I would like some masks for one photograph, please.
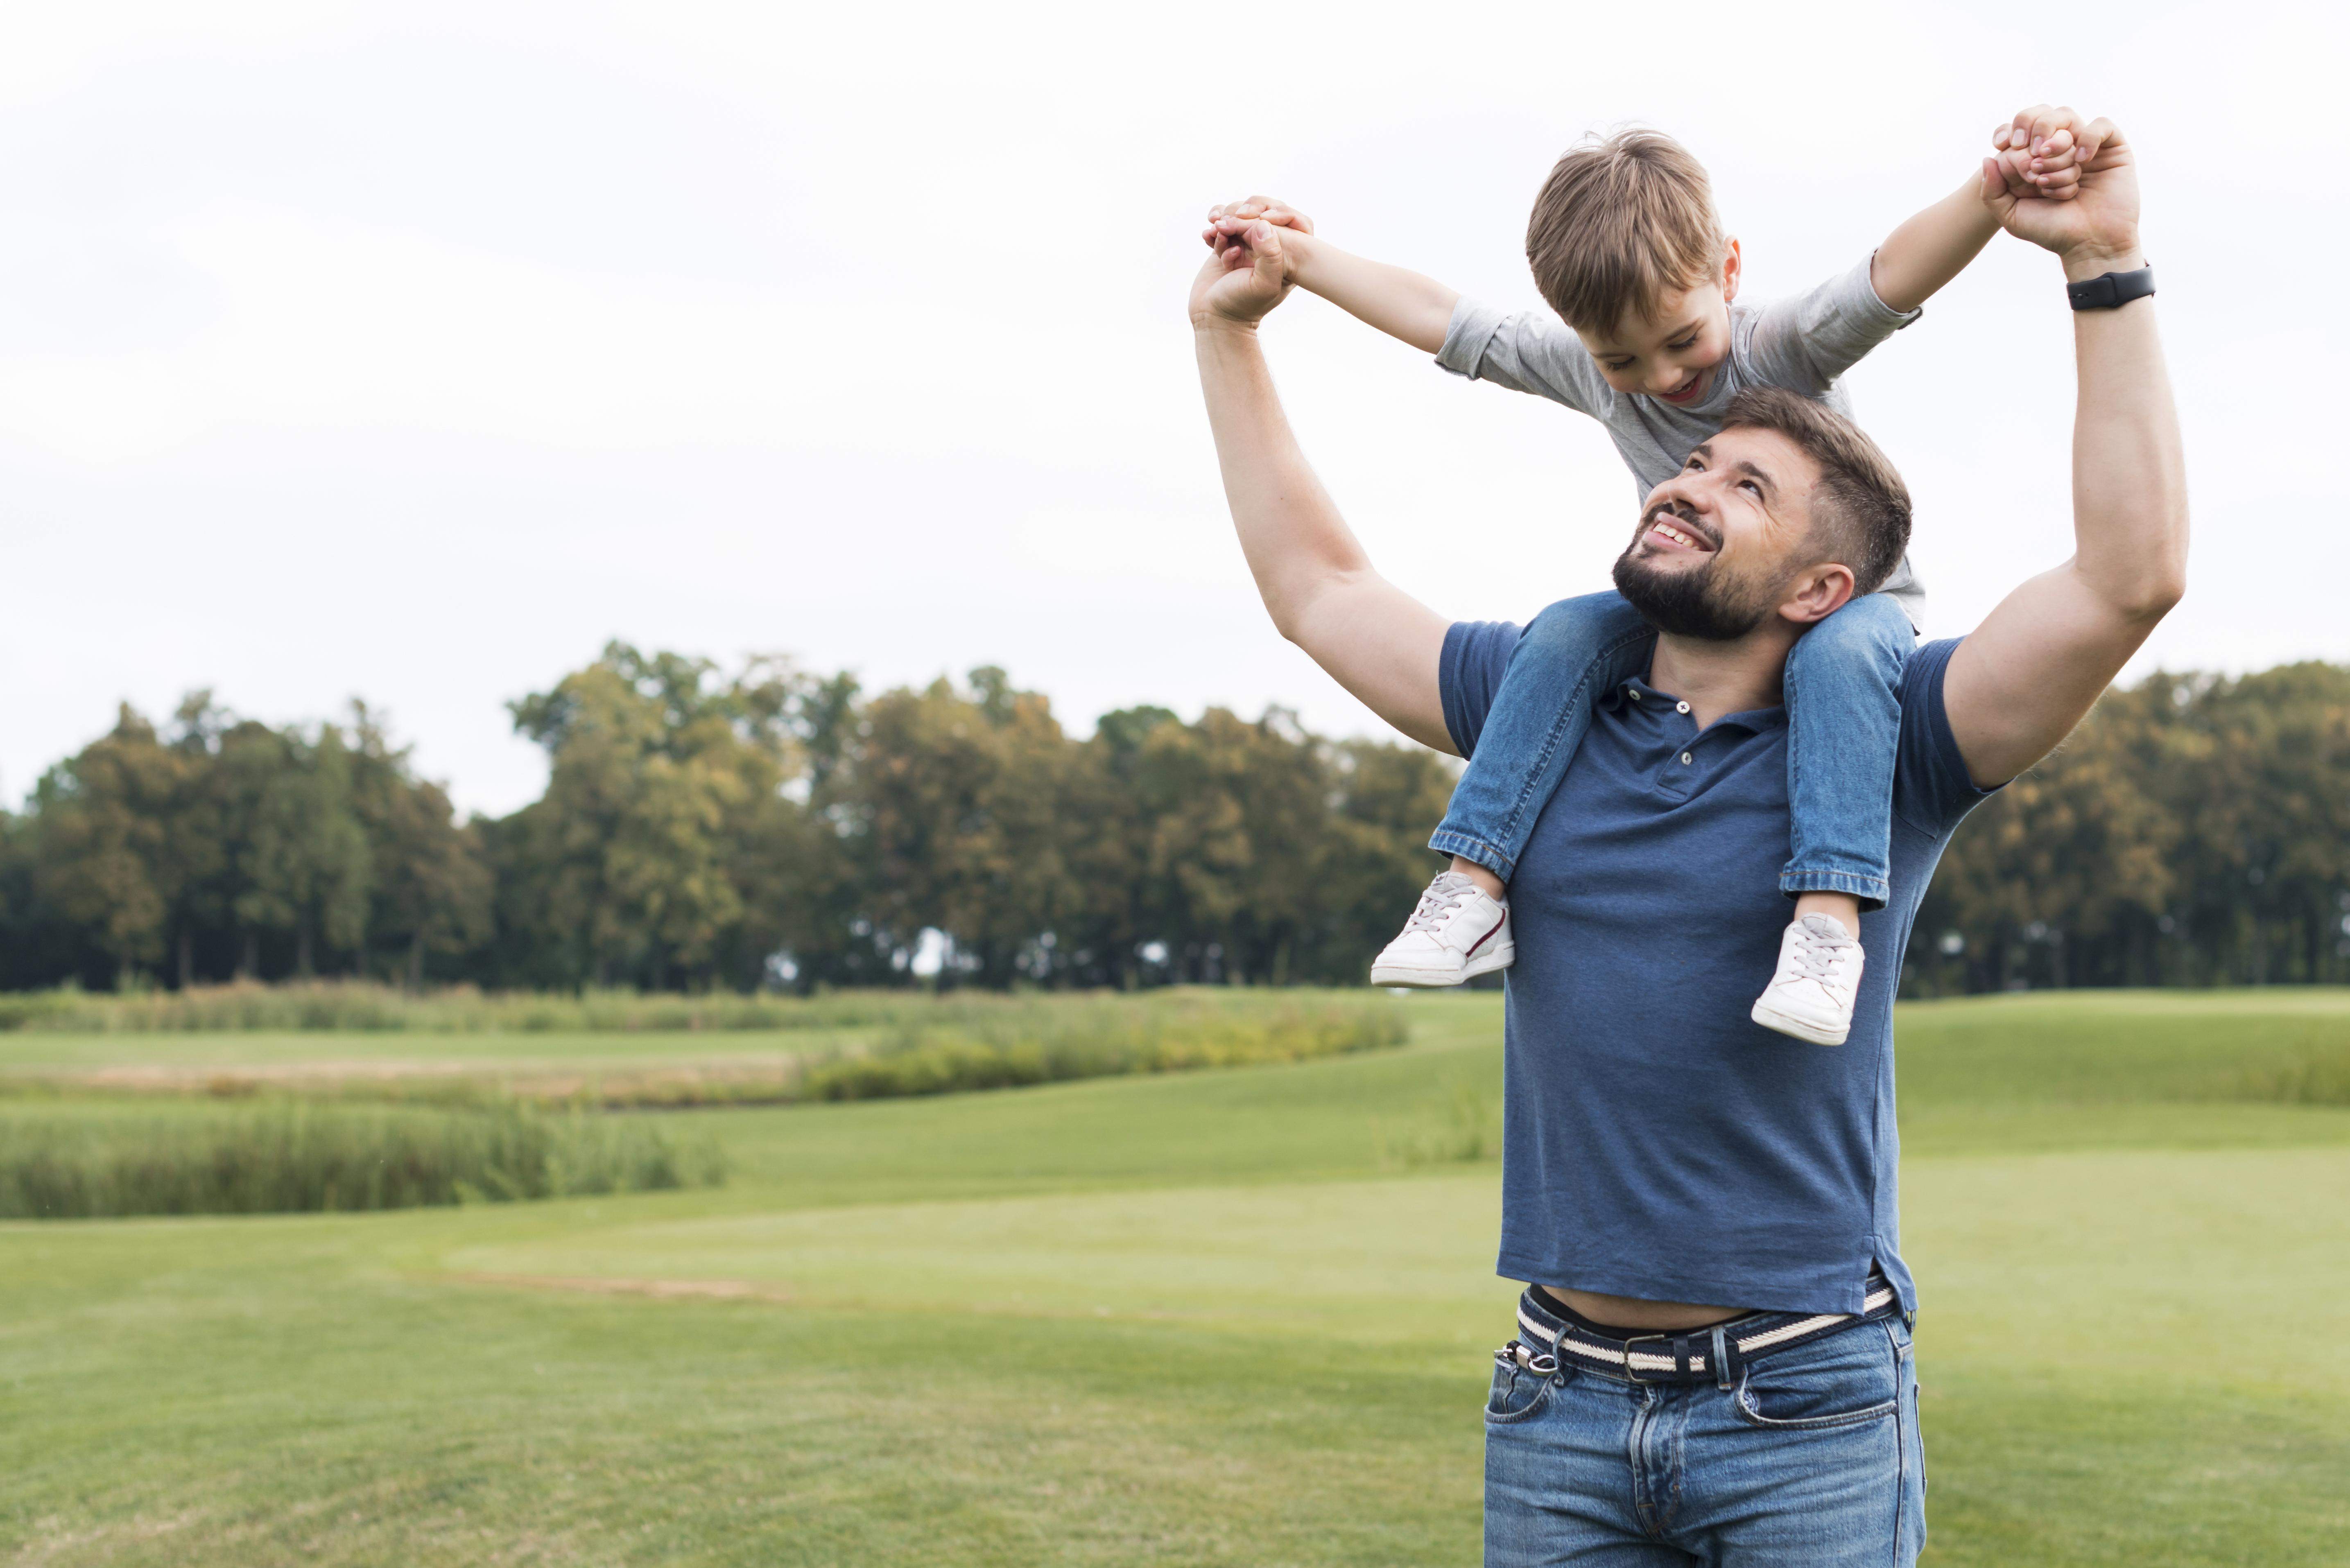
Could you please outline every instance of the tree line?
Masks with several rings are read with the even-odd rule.
[[[854,680],[757,658],[736,667],[614,643],[596,661],[509,705],[516,730],[546,749],[550,777],[541,798],[507,816],[463,819],[363,703],[333,722],[275,727],[233,715],[199,691],[160,725],[125,706],[111,731],[45,774],[18,813],[0,815],[0,987],[166,985],[330,974],[510,988],[749,989],[917,983],[1128,987],[1166,982],[1354,983],[1437,865],[1422,846],[1451,790],[1451,766],[1419,747],[1315,736],[1278,707],[1251,721],[1217,708],[1191,722],[1148,705],[1106,713],[1081,741],[1000,670],[868,695]],[[2350,668],[2303,663],[2235,680],[2164,674],[2109,693],[2064,748],[1976,814],[1955,838],[1920,916],[1904,983],[1909,994],[2071,985],[2350,981]]]
[[[1409,908],[1433,861],[1421,846],[1451,786],[1447,764],[1419,748],[1318,738],[1277,707],[1251,721],[1217,708],[1187,723],[1161,707],[1106,713],[1087,740],[1067,735],[1042,695],[1016,688],[1000,669],[868,696],[854,680],[760,658],[725,673],[709,660],[613,644],[593,663],[509,705],[516,730],[546,749],[549,778],[541,798],[505,817],[463,820],[363,704],[335,722],[276,728],[230,715],[200,691],[161,726],[125,706],[112,731],[44,774],[21,813],[0,819],[0,986],[170,984],[341,973],[494,987],[692,989],[914,983],[1128,987],[1170,981],[1353,982]]]

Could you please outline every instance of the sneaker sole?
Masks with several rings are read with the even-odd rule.
[[[1457,971],[1435,971],[1374,964],[1369,979],[1375,986],[1413,989],[1441,989],[1457,987],[1476,977],[1509,967],[1514,962],[1514,942],[1504,943]]]
[[[1846,1043],[1850,1028],[1832,1029],[1781,1012],[1758,1001],[1750,1013],[1752,1023],[1771,1030],[1822,1046],[1839,1046]]]

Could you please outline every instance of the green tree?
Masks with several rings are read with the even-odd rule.
[[[853,831],[852,855],[868,916],[879,939],[903,955],[925,928],[941,931],[951,941],[950,964],[983,983],[1007,985],[1016,975],[1050,972],[1036,946],[1074,907],[1060,806],[1076,757],[1043,697],[1014,689],[999,670],[974,670],[968,695],[942,679],[922,691],[889,691],[864,706],[849,773],[831,791],[831,803]]]
[[[493,884],[480,834],[472,825],[459,824],[442,786],[415,776],[410,748],[394,746],[365,703],[353,701],[350,730],[351,805],[369,845],[372,893],[367,925],[374,939],[401,950],[404,979],[412,988],[423,982],[427,953],[460,954],[485,940],[491,933]]]
[[[512,705],[516,729],[546,748],[551,763],[548,790],[499,836],[510,879],[503,904],[507,923],[535,932],[571,977],[607,984],[628,979],[658,987],[712,977],[751,917],[739,847],[763,832],[773,834],[795,744],[789,718],[801,685],[778,660],[756,660],[733,681],[716,680],[711,662],[613,643],[596,663]]]
[[[111,732],[45,775],[35,794],[39,824],[36,855],[39,891],[62,918],[84,927],[113,961],[120,984],[128,985],[140,968],[161,959],[171,915],[185,876],[172,834],[172,821],[184,806],[191,774],[185,758],[163,745],[151,724],[125,703]]]

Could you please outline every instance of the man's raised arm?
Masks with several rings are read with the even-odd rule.
[[[1378,575],[1304,457],[1286,421],[1257,338],[1256,324],[1286,296],[1291,286],[1280,234],[1259,221],[1208,262],[1194,284],[1190,302],[1202,384],[1227,496],[1245,556],[1277,628],[1380,717],[1408,736],[1443,752],[1454,751],[1442,713],[1438,669],[1447,622]]]
[[[2149,298],[2074,313],[2078,384],[2074,447],[2074,556],[2012,592],[1952,655],[1946,676],[1945,706],[1954,737],[1978,786],[2002,784],[2032,766],[2064,738],[2183,592],[2188,533],[2186,492],[2178,428]],[[2058,254],[2068,284],[2142,268],[2137,187],[2130,150],[2108,121],[2076,127],[2069,110],[2040,110],[2018,116],[2017,127],[2036,140],[2068,128],[2083,143],[2078,197],[2064,202],[2033,200],[2002,179],[1998,162],[1985,162],[1986,199],[2009,231]]]

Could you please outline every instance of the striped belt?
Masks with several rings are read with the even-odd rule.
[[[1557,1318],[1533,1287],[1522,1294],[1516,1318],[1523,1334],[1496,1354],[1499,1358],[1544,1376],[1555,1373],[1563,1361],[1638,1383],[1729,1382],[1744,1365],[1775,1353],[1820,1339],[1857,1324],[1895,1315],[1900,1311],[1895,1291],[1883,1277],[1873,1273],[1867,1283],[1861,1314],[1754,1314],[1701,1328],[1616,1339],[1594,1334]]]

